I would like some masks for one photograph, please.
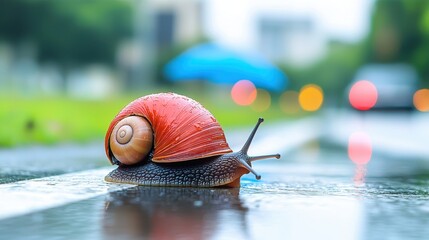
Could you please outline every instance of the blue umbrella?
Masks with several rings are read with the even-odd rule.
[[[247,54],[240,53],[211,43],[206,43],[195,46],[187,50],[169,62],[164,69],[164,73],[169,80],[174,81],[180,81],[198,79],[202,79],[217,83],[233,84],[240,80],[246,79],[252,81],[256,87],[263,88],[272,91],[281,91],[285,89],[287,80],[285,75],[275,66],[262,58]]]

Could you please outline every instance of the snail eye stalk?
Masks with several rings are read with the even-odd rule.
[[[275,158],[279,159],[280,158],[280,154],[273,154],[257,156],[248,156],[248,150],[253,139],[260,125],[264,120],[263,118],[259,118],[257,123],[256,125],[252,131],[246,142],[240,151],[244,156],[244,158],[240,158],[239,160],[243,167],[254,174],[257,180],[261,179],[261,175],[259,174],[254,170],[252,168],[249,164],[253,161],[271,158]]]
[[[260,125],[264,120],[263,118],[259,118],[257,123],[244,145],[240,151],[246,155],[247,157],[247,153],[251,143]]]

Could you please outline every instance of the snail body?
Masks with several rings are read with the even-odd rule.
[[[251,162],[255,160],[275,157],[280,158],[279,154],[254,157],[248,157],[247,151],[259,125],[264,120],[260,118],[243,148],[237,152],[232,152],[227,143],[222,128],[210,112],[197,102],[187,97],[172,93],[160,93],[142,97],[132,102],[119,112],[110,125],[106,134],[105,143],[106,154],[110,162],[119,166],[105,177],[105,181],[140,185],[163,186],[212,187],[222,186],[231,187],[240,187],[240,176],[252,172],[258,180],[261,177],[251,167]]]

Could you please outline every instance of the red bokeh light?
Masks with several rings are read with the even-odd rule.
[[[236,104],[246,106],[252,104],[255,100],[257,96],[257,90],[255,86],[251,81],[247,80],[241,80],[234,84],[231,91],[231,96],[233,100]]]
[[[366,164],[370,161],[372,154],[372,149],[370,137],[365,133],[363,132],[355,132],[350,136],[348,144],[348,154],[351,161],[358,165],[362,165]]]
[[[365,80],[362,80],[355,83],[350,90],[349,95],[349,99],[350,103],[355,109],[365,111],[363,110],[368,110],[372,108],[376,103],[377,102],[378,94],[377,90],[374,84],[369,81]]]

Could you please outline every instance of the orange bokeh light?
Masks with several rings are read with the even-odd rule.
[[[299,103],[302,108],[303,109],[307,111],[315,111],[319,110],[323,102],[323,98],[324,98],[322,89],[318,86],[314,84],[309,84],[304,86],[301,90],[299,94]]]
[[[378,94],[377,90],[375,86],[372,82],[366,80],[362,80],[355,83],[350,90],[349,95],[349,101],[350,103],[355,109],[365,111],[363,110],[368,110],[372,108],[376,103],[377,102]]]
[[[426,112],[429,111],[429,89],[421,89],[417,91],[416,91],[413,97],[413,102],[416,109],[422,112]]]
[[[241,80],[234,84],[231,91],[231,96],[234,102],[239,105],[246,106],[252,104],[255,100],[257,96],[257,90],[255,86],[251,81],[247,80]]]
[[[372,154],[372,149],[371,140],[367,133],[361,132],[355,132],[349,137],[348,148],[348,154],[351,161],[358,165],[362,165],[366,164],[370,161]]]

